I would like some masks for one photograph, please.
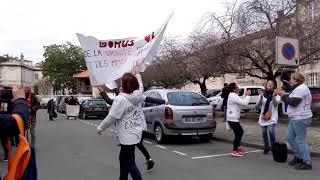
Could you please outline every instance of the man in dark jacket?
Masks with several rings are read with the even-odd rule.
[[[15,86],[12,90],[12,99],[13,105],[12,110],[9,111],[5,114],[0,114],[0,139],[4,139],[13,137],[19,135],[19,129],[16,121],[12,116],[11,118],[11,114],[15,114],[19,115],[22,119],[24,123],[25,127],[28,122],[28,120],[30,112],[27,101],[26,102],[25,95],[25,91],[23,87],[19,86]]]
[[[49,115],[49,120],[53,121],[53,118],[56,117],[55,107],[53,99],[50,99],[47,104],[47,111]]]
[[[224,121],[226,121],[226,114],[227,104],[228,98],[230,91],[228,89],[228,84],[226,83],[224,83],[224,88],[222,89],[221,98],[223,98],[223,103],[221,109],[224,113]]]

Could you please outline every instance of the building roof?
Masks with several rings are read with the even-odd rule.
[[[77,73],[73,74],[73,77],[76,78],[89,78],[89,73],[87,69],[86,71],[84,71]]]

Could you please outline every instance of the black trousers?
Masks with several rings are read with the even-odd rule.
[[[235,136],[233,146],[233,151],[237,151],[240,146],[242,137],[243,135],[243,129],[239,122],[234,122],[228,121],[229,126],[230,126],[233,131]]]
[[[122,145],[121,143],[121,148],[119,157],[120,165],[120,176],[119,180],[128,180],[128,179],[129,172],[133,180],[142,180],[142,178],[138,168],[137,167],[135,161],[135,146],[137,145]]]
[[[143,131],[141,139],[141,141],[136,145],[139,150],[141,151],[144,156],[145,156],[147,162],[150,158],[151,158],[149,153],[143,144],[143,140],[146,134],[146,133],[147,132]]]

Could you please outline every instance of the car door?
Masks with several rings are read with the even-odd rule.
[[[153,128],[156,117],[155,112],[155,108],[157,105],[152,103],[146,102],[144,104],[143,111],[144,113],[147,126],[147,131],[151,133],[153,133]],[[148,97],[157,98],[159,99],[157,92],[151,92],[144,94],[144,95]],[[161,99],[161,96],[160,97]]]

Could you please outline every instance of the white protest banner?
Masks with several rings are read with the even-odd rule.
[[[77,34],[80,43],[83,50],[86,63],[89,72],[89,76],[90,80],[92,86],[95,86],[105,84],[115,84],[112,82],[121,77],[124,73],[132,71],[135,66],[145,67],[149,65],[153,60],[163,36],[166,28],[169,21],[172,16],[172,13],[164,24],[157,30],[142,38],[127,38],[121,39],[99,40],[91,36],[85,36],[81,34]],[[144,71],[144,69],[140,69],[140,71]]]

